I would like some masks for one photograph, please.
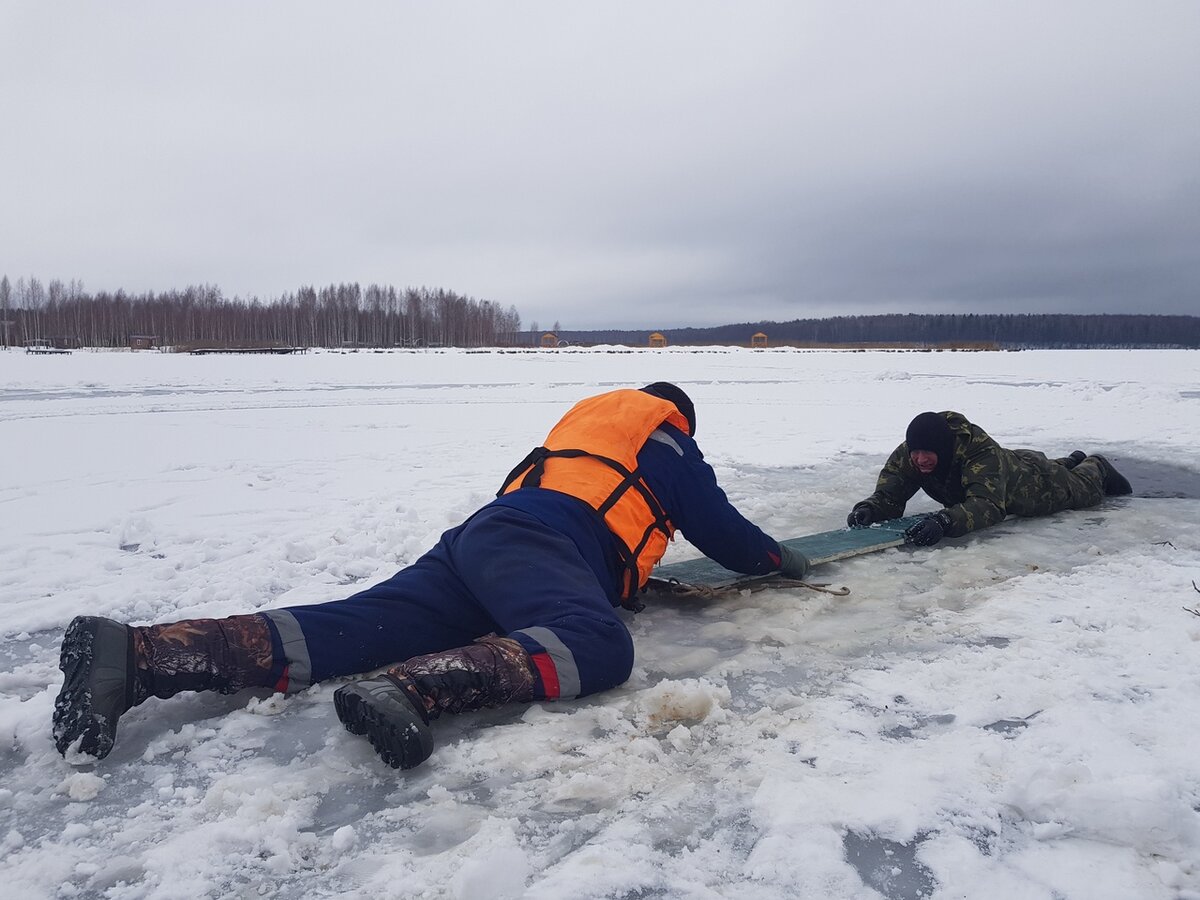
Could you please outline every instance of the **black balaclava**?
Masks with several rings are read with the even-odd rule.
[[[935,474],[945,473],[949,467],[953,457],[955,437],[944,415],[933,412],[923,412],[912,420],[906,432],[906,442],[909,452],[920,450],[935,452],[938,459]]]
[[[656,382],[640,388],[641,391],[674,404],[687,421],[689,428],[689,434],[694,437],[696,432],[696,417],[693,403],[686,393],[676,385],[668,382]]]

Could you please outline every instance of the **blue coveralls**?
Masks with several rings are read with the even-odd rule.
[[[582,500],[553,490],[530,486],[503,495],[442,536],[437,545],[410,566],[386,580],[346,599],[264,612],[272,627],[276,661],[286,661],[288,690],[296,691],[325,679],[366,672],[418,656],[466,645],[492,632],[518,640],[538,663],[539,677],[533,693],[536,700],[579,697],[613,687],[628,679],[633,663],[633,640],[615,608],[620,605],[617,542],[596,512]],[[692,437],[664,422],[637,454],[639,472],[676,528],[703,553],[727,568],[755,576],[779,569],[779,545],[739,513],[729,502]]]

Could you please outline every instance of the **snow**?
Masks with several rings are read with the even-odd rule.
[[[0,352],[0,853],[7,897],[357,897],[1004,898],[1200,898],[1200,615],[1200,436],[1200,354],[1186,351],[1029,351],[1017,353],[891,353],[597,348],[534,352],[441,351],[237,357],[91,352],[42,357]],[[394,573],[491,496],[506,473],[573,402],[597,390],[675,380],[697,401],[699,441],[736,506],[778,538],[840,527],[917,411],[956,408],[1009,447],[1106,452],[1134,483],[1135,496],[1043,519],[1018,520],[926,550],[894,549],[815,570],[850,596],[773,589],[724,601],[662,600],[629,621],[638,655],[628,684],[594,698],[440,719],[433,759],[407,774],[388,769],[335,719],[331,682],[292,697],[189,695],[143,704],[123,717],[114,753],[100,764],[69,765],[54,751],[49,730],[62,628],[80,612],[142,624],[324,601]],[[679,540],[666,560],[697,555]]]

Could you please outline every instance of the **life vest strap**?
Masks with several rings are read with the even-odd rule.
[[[544,456],[550,452],[544,445],[533,448],[525,458],[514,467],[506,477],[502,486],[495,496],[501,497],[521,473],[533,466],[543,462]]]
[[[605,456],[578,449],[565,449],[550,450],[542,445],[533,449],[509,474],[497,495],[502,496],[522,473],[527,472],[521,480],[521,488],[539,487],[545,470],[545,461],[550,458],[574,458],[587,457],[597,460],[619,473],[623,479],[598,508],[593,508],[607,528],[605,516],[629,489],[634,489],[641,496],[654,518],[641,537],[635,548],[629,548],[619,537],[615,542],[621,569],[620,581],[623,606],[636,612],[645,606],[635,599],[640,580],[637,561],[654,533],[659,530],[669,538],[671,534],[669,520],[659,501],[642,480],[639,470],[631,470],[618,461]]]
[[[545,470],[545,463],[548,458],[568,458],[591,457],[595,458],[618,469],[618,471],[624,471],[624,467],[618,462],[602,457],[591,454],[584,450],[570,449],[551,450],[541,447],[541,452],[534,461],[530,470],[521,483],[521,487],[539,487]]]

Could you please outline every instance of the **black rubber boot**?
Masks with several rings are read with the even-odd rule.
[[[386,675],[345,685],[335,690],[334,703],[338,717],[351,734],[365,735],[384,762],[394,768],[411,769],[428,759],[433,750],[433,740],[427,717],[399,678]]]
[[[72,746],[79,752],[102,760],[112,750],[119,717],[136,704],[132,628],[106,618],[81,616],[72,620],[65,633],[60,654],[60,668],[64,674],[64,683],[55,702],[52,731],[56,747],[65,757]]]
[[[214,691],[229,695],[248,687],[275,687],[286,662],[273,657],[271,631],[266,619],[256,614],[220,619],[196,619],[158,625],[130,627],[106,618],[82,616],[74,619],[65,632],[59,661],[65,678],[53,712],[53,734],[58,751],[65,755],[74,744],[79,752],[102,760],[112,749],[119,717],[151,696],[167,699],[183,691]]]
[[[470,645],[410,659],[396,665],[378,677],[343,686],[335,692],[334,701],[339,718],[351,733],[366,736],[382,759],[393,767],[409,770],[430,757],[434,746],[429,723],[444,712],[457,713],[501,706],[511,702],[531,702],[536,678],[534,663],[519,641],[490,634]]]
[[[1072,469],[1085,459],[1087,455],[1082,450],[1076,450],[1069,455],[1064,462],[1065,468]]]
[[[1105,456],[1093,454],[1092,458],[1098,461],[1105,494],[1109,496],[1120,496],[1132,494],[1132,487],[1129,481],[1115,469]]]

